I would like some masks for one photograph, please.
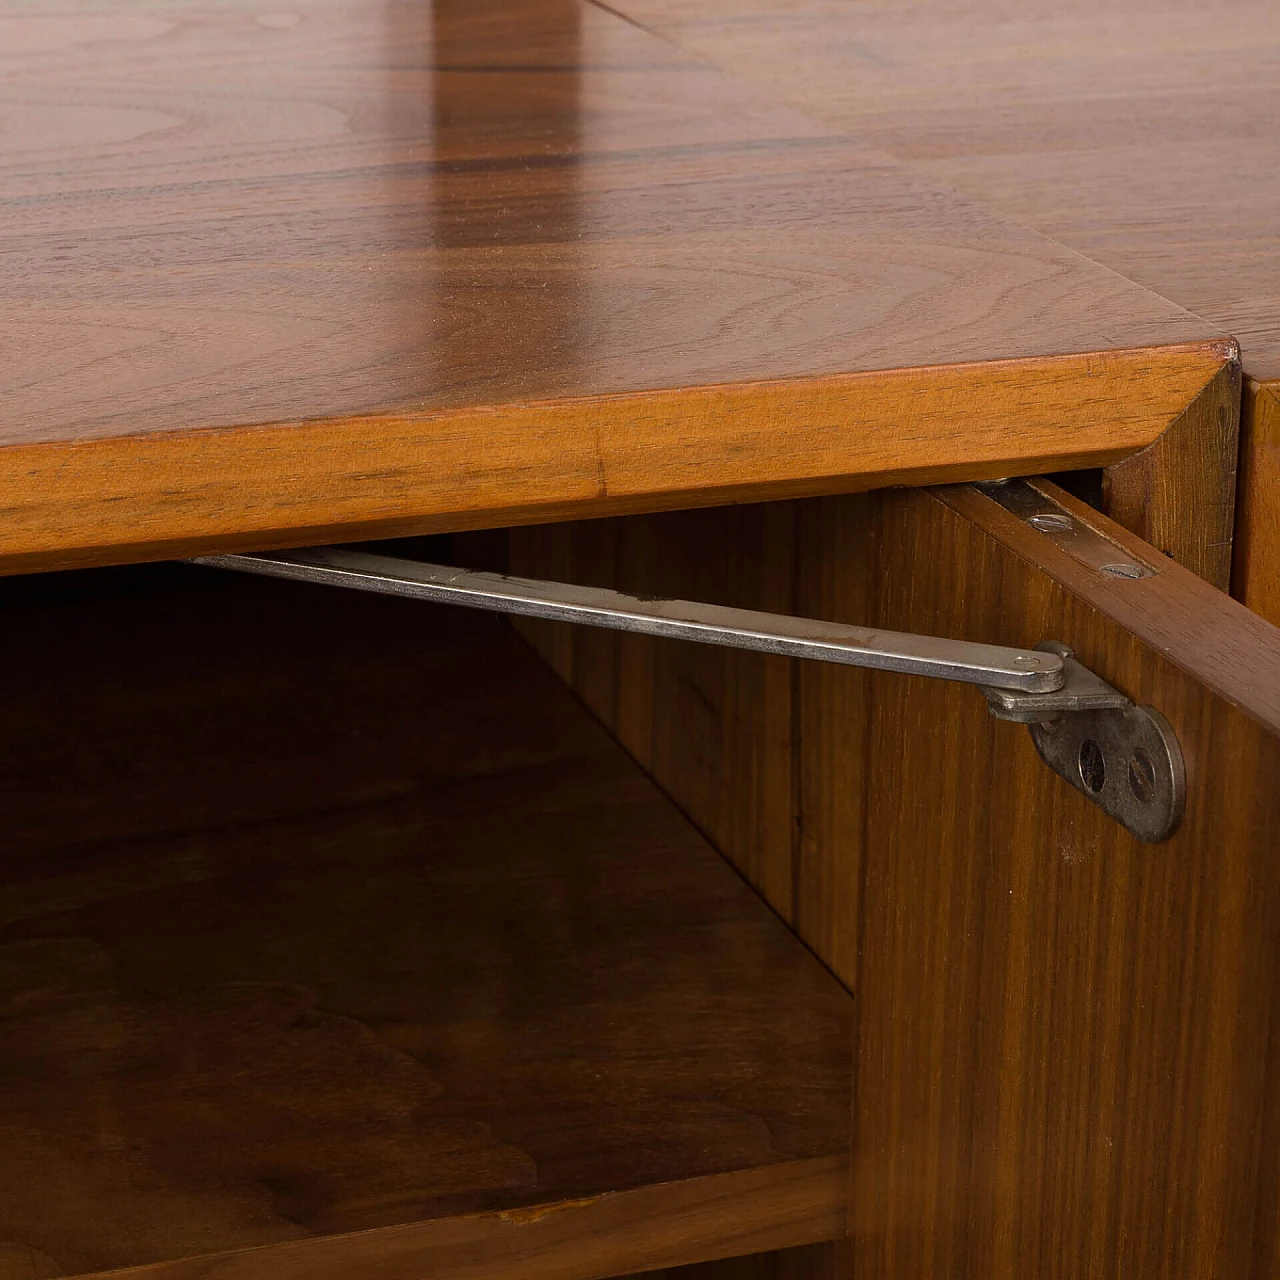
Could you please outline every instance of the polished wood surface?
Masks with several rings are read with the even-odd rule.
[[[0,393],[0,571],[471,526],[1108,462],[1153,442],[1229,358],[1221,331],[1056,244],[934,186],[890,159],[759,95],[602,7],[563,0],[326,1],[258,12],[227,0],[103,9],[89,1],[0,16],[2,242],[5,253],[4,375]]]
[[[1273,820],[1280,797],[1280,632],[1170,561],[1151,580],[1119,581],[1087,568],[976,490],[960,486],[516,532],[512,564],[526,572],[539,564],[666,595],[695,588],[709,599],[1004,644],[1066,639],[1092,669],[1172,721],[1188,761],[1189,797],[1184,827],[1162,846],[1142,846],[1039,762],[1024,729],[994,721],[974,690],[920,679],[542,626],[534,641],[704,831],[726,851],[853,991],[858,1015],[852,1275],[901,1280],[927,1275],[993,1280],[1123,1275],[1134,1280],[1272,1278],[1280,1248],[1275,1061],[1280,893]],[[1154,564],[1163,557],[1058,490],[1064,508]]]
[[[1280,58],[1280,11],[1268,0],[1206,5],[1197,0],[1138,0],[1118,6],[1101,0],[916,0],[890,5],[820,0],[707,0],[692,7],[681,0],[623,0],[614,7],[674,40],[680,48],[730,69],[774,101],[791,103],[953,187],[1053,237],[1204,317],[1241,340],[1246,373],[1258,379],[1280,378],[1280,225],[1274,212],[1280,192],[1280,102],[1270,90]]]
[[[114,571],[84,583],[16,578],[3,586],[5,661],[24,678],[10,689],[1,788],[6,834],[0,861],[0,1167],[0,1275],[6,1279],[124,1271],[163,1279],[511,1276],[579,1280],[818,1241],[843,1234],[848,1202],[851,1006],[846,994],[505,626],[471,614],[195,571]]]
[[[346,419],[307,426],[140,436],[111,442],[111,459],[84,445],[13,448],[0,475],[0,571],[12,573],[114,561],[516,524],[629,511],[713,505],[783,494],[802,494],[1106,464],[1151,444],[1235,358],[1229,344],[1215,343],[1127,353],[949,366],[805,381],[649,393],[620,399],[473,410],[442,423],[416,418]],[[1174,478],[1170,524],[1187,511]]]
[[[738,74],[771,101],[791,103],[918,168],[930,177],[1053,237],[1206,318],[1241,341],[1244,373],[1263,386],[1262,414],[1280,393],[1280,99],[1272,89],[1280,62],[1280,8],[1268,0],[1206,5],[1196,0],[1142,0],[1118,5],[1099,0],[1031,0],[1013,6],[1000,0],[922,0],[884,5],[823,0],[708,0],[693,7],[678,0],[624,0],[619,9],[694,53]],[[1241,559],[1235,587],[1248,605],[1280,624],[1280,533],[1265,430],[1243,444],[1242,464],[1258,481],[1241,492]]]

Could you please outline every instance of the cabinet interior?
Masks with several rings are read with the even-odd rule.
[[[10,685],[0,784],[6,816],[0,943],[4,1030],[0,1040],[0,1119],[6,1175],[0,1182],[0,1248],[35,1277],[145,1268],[152,1277],[271,1275],[335,1276],[377,1262],[380,1275],[471,1275],[604,1276],[820,1241],[842,1234],[847,1202],[852,1022],[850,997],[505,623],[474,613],[170,565],[3,582]]]

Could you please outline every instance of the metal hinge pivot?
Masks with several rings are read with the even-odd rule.
[[[1167,720],[1154,708],[1138,706],[1077,661],[1068,645],[1047,641],[1036,647],[1062,657],[1065,677],[1062,688],[1052,693],[1031,695],[983,686],[991,713],[998,718],[1027,724],[1036,750],[1048,766],[1142,841],[1159,842],[1172,836],[1182,819],[1185,795],[1185,768],[1177,738]]]
[[[1067,646],[1050,642],[1027,650],[866,628],[686,601],[632,596],[607,589],[549,582],[403,560],[338,546],[277,553],[201,557],[196,564],[501,612],[976,684],[996,717],[1027,724],[1039,754],[1049,766],[1143,841],[1159,841],[1172,834],[1181,818],[1184,788],[1181,752],[1169,725],[1155,710],[1139,708],[1075,660]]]

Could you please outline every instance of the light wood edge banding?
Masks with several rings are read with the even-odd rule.
[[[1152,444],[1221,370],[1235,344],[1216,341],[1098,353],[893,370],[822,378],[715,386],[482,408],[8,446],[0,479],[0,572],[15,573],[183,556],[213,550],[247,550],[720,504],[1111,464]]]

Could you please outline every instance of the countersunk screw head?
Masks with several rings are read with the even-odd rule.
[[[1156,795],[1156,770],[1151,755],[1144,749],[1138,746],[1128,764],[1128,781],[1130,789],[1135,799],[1144,804],[1150,804]]]
[[[1085,787],[1093,794],[1099,794],[1105,785],[1106,779],[1106,767],[1104,754],[1098,742],[1090,738],[1086,738],[1081,745],[1078,758],[1079,775]]]
[[[1099,572],[1110,577],[1124,579],[1137,579],[1142,577],[1142,568],[1136,564],[1130,563],[1112,563],[1100,566]]]
[[[1060,532],[1070,530],[1073,522],[1069,516],[1059,513],[1041,513],[1031,517],[1029,522],[1037,529],[1048,532]]]

